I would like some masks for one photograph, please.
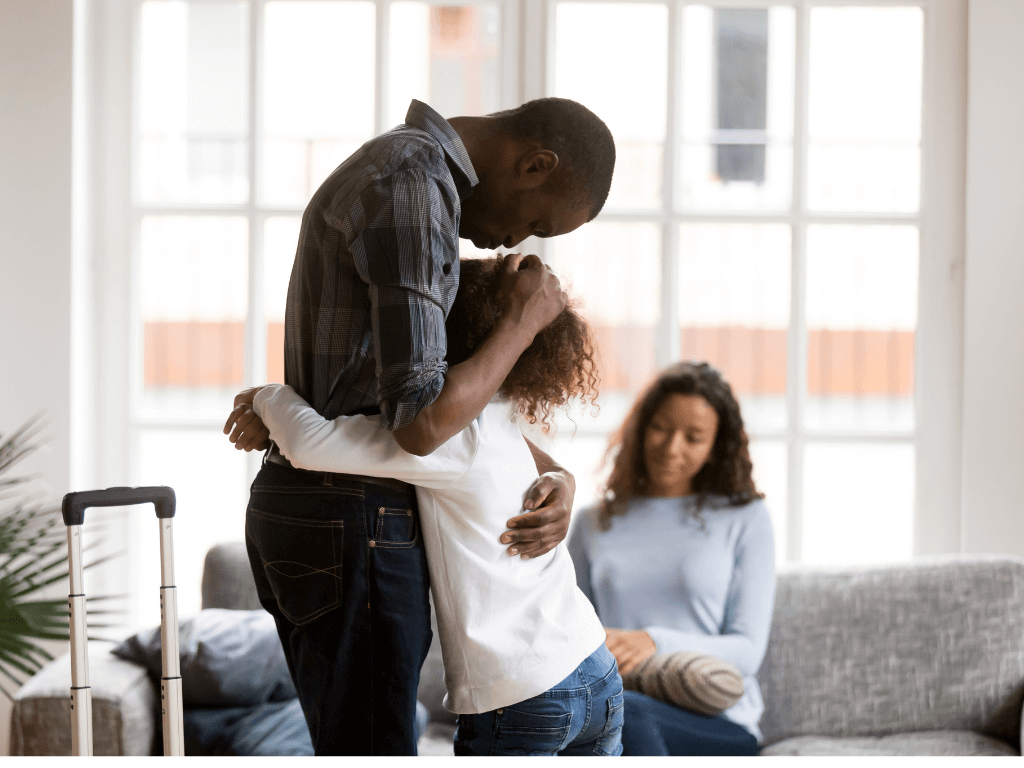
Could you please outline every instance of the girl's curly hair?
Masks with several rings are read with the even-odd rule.
[[[532,344],[522,354],[502,384],[498,392],[516,403],[519,411],[531,425],[540,421],[545,434],[550,431],[553,411],[568,408],[571,400],[578,396],[582,404],[595,403],[599,381],[594,347],[588,324],[577,311],[577,302],[571,300],[559,316],[536,336]],[[459,287],[446,322],[449,364],[454,364],[468,358],[491,332],[501,317],[501,309],[498,298],[504,258],[500,255],[495,258],[460,259]]]
[[[718,428],[708,461],[693,478],[692,487],[697,496],[697,517],[712,493],[725,497],[729,506],[741,506],[765,495],[758,492],[752,477],[752,464],[749,454],[748,441],[739,406],[728,383],[717,370],[705,362],[681,362],[661,372],[635,402],[621,428],[611,439],[606,459],[614,457],[599,514],[599,526],[607,531],[613,516],[625,514],[633,495],[643,495],[648,479],[643,452],[643,438],[654,415],[668,396],[674,394],[702,396],[718,415]]]

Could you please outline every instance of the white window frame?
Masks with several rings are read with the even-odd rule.
[[[250,128],[247,153],[248,195],[246,202],[237,204],[149,204],[138,202],[133,192],[129,192],[131,282],[129,289],[131,308],[129,328],[129,363],[131,384],[128,400],[128,422],[134,433],[146,428],[179,429],[222,427],[209,419],[169,418],[141,415],[143,347],[137,291],[139,263],[140,224],[143,217],[152,215],[245,217],[248,224],[248,275],[244,367],[246,385],[264,383],[267,363],[263,281],[264,270],[263,247],[264,225],[268,218],[278,216],[301,216],[304,205],[271,205],[260,203],[258,191],[262,168],[259,149],[261,141],[262,73],[265,6],[269,2],[291,2],[300,0],[244,0],[248,5],[248,123]],[[460,0],[460,5],[495,4],[502,5],[502,92],[500,101],[504,108],[514,105],[517,86],[516,50],[518,43],[518,15],[514,0]],[[376,6],[375,75],[376,96],[374,130],[375,135],[388,129],[388,38],[391,0],[371,0]],[[138,75],[141,69],[137,42],[140,26],[140,10],[145,0],[131,0],[132,90],[131,149],[132,190],[139,189],[138,167],[132,164],[139,155],[139,143],[136,95],[139,91]],[[254,476],[259,466],[259,456],[250,455],[250,476]],[[218,3],[226,0],[188,0],[192,3]],[[130,474],[134,475],[137,468],[132,464]]]
[[[791,327],[787,361],[789,428],[780,432],[756,432],[752,437],[786,442],[789,466],[788,554],[798,560],[801,534],[802,448],[810,442],[883,440],[916,446],[914,555],[961,551],[960,468],[960,417],[962,410],[964,205],[966,125],[966,0],[874,0],[704,1],[706,5],[757,8],[783,4],[796,8],[798,49],[794,136],[794,208],[791,212],[750,215],[674,212],[675,172],[673,147],[678,111],[676,92],[681,55],[674,33],[669,46],[668,113],[664,207],[660,212],[642,213],[608,210],[601,215],[605,221],[657,221],[663,227],[662,318],[657,362],[662,366],[679,358],[676,236],[680,221],[775,221],[793,224]],[[803,210],[809,7],[816,5],[917,5],[924,10],[924,81],[921,152],[921,206],[919,214],[870,216],[821,215]],[[921,227],[915,373],[916,427],[910,435],[876,435],[806,432],[802,428],[803,395],[795,383],[805,381],[806,349],[803,292],[804,237],[808,223],[854,222],[871,223],[912,223]],[[91,95],[86,144],[91,150],[88,162],[90,289],[96,319],[86,344],[96,361],[94,380],[80,384],[93,400],[96,430],[84,443],[94,452],[91,483],[95,487],[130,484],[137,473],[136,448],[142,430],[153,427],[220,429],[221,423],[137,418],[133,413],[142,358],[137,290],[138,222],[146,212],[169,212],[170,206],[143,206],[133,203],[131,177],[135,143],[133,111],[139,0],[101,0],[84,5],[87,82]],[[259,126],[259,67],[264,0],[251,0],[249,39],[249,201],[243,205],[173,207],[175,214],[229,213],[248,217],[250,232],[245,381],[261,384],[266,369],[263,312],[262,223],[268,215],[301,213],[301,208],[257,205]],[[551,93],[555,0],[502,0],[503,107]],[[376,130],[387,129],[387,52],[385,42],[390,0],[377,0]],[[667,0],[671,29],[678,32],[682,1]],[[521,247],[543,255],[544,243],[532,238]],[[132,532],[128,532],[128,573],[141,553],[131,552]],[[260,457],[249,458],[249,475],[255,475]]]
[[[678,237],[680,223],[782,223],[791,227],[791,296],[787,348],[787,425],[785,429],[751,429],[751,440],[785,444],[787,451],[786,559],[790,562],[802,562],[804,448],[815,443],[912,445],[916,466],[913,555],[960,551],[959,460],[963,304],[963,195],[965,84],[964,80],[966,7],[963,0],[663,0],[644,0],[644,4],[668,7],[669,61],[661,211],[603,210],[600,221],[660,224],[662,237],[661,318],[658,325],[656,358],[659,368],[679,360],[680,303]],[[915,213],[827,213],[807,210],[806,189],[810,30],[810,9],[823,6],[920,7],[923,13],[923,69],[920,209]],[[787,5],[796,11],[796,35],[792,202],[788,212],[687,212],[676,208],[679,169],[676,160],[682,106],[678,87],[682,70],[682,10],[685,5],[762,9]],[[910,431],[808,430],[804,425],[808,345],[806,310],[806,236],[808,227],[815,224],[912,225],[920,232],[918,284],[918,322],[915,335],[915,427]],[[556,6],[561,0],[541,0],[547,32],[535,38],[547,41],[543,57],[526,49],[528,60],[554,62]],[[545,93],[554,93],[554,67],[544,67]],[[581,419],[578,435],[598,434]],[[585,0],[589,2],[622,3],[618,0]]]

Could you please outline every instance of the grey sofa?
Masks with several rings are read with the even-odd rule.
[[[1024,697],[1024,561],[1000,557],[959,557],[921,560],[893,566],[835,570],[803,569],[780,572],[772,633],[766,658],[759,675],[767,708],[761,722],[765,755],[1019,755]],[[111,656],[108,646],[90,645],[90,668],[94,702],[95,754],[151,754],[159,724],[156,690],[143,669]],[[69,662],[65,655],[34,676],[17,694],[12,719],[12,755],[68,755],[70,751]],[[207,556],[203,580],[203,607],[250,609],[258,606],[243,546],[234,543],[213,548]],[[435,642],[423,672],[419,695],[433,719],[420,745],[422,755],[450,754],[453,717],[442,708],[441,659]]]
[[[838,570],[797,570],[780,573],[769,647],[758,677],[766,704],[761,723],[766,755],[1019,755],[1024,693],[1024,562],[1011,558],[974,556],[917,560],[906,564]]]
[[[161,722],[158,688],[143,667],[116,657],[110,653],[115,643],[89,642],[89,672],[92,691],[94,755],[152,755],[158,747]],[[16,694],[11,719],[11,755],[71,755],[69,693],[71,676],[69,655],[65,654],[52,662],[29,680]],[[213,547],[206,555],[202,580],[202,608],[253,610],[260,608],[244,545],[233,543]]]

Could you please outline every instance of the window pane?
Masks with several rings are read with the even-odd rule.
[[[787,422],[786,401],[787,330],[789,326],[791,230],[787,224],[685,224],[680,226],[680,351],[682,359],[705,360],[721,370],[740,399],[748,427],[756,430],[785,428]]]
[[[139,124],[138,193],[142,201],[166,203],[242,203],[248,198],[247,148],[248,74],[248,14],[245,2],[174,2],[161,0],[142,3],[140,18]]]
[[[686,6],[683,12],[683,67],[680,90],[682,142],[679,163],[680,192],[678,201],[683,209],[758,210],[789,208],[792,188],[795,33],[795,10],[787,6],[764,9],[734,9]]]
[[[280,216],[266,218],[264,229],[264,317],[266,325],[267,363],[266,382],[284,383],[284,324],[288,285],[296,251],[301,221],[299,216]]]
[[[750,440],[750,453],[753,466],[753,477],[758,490],[765,495],[765,502],[770,512],[775,540],[776,565],[784,564],[787,559],[788,499],[788,451],[786,445],[780,441],[766,440]],[[746,424],[746,413],[744,417]]]
[[[666,113],[668,13],[665,5],[598,3],[559,3],[556,12],[555,45],[555,95],[575,100],[585,105],[606,122],[615,138],[616,166],[607,208],[656,208],[661,207]]]
[[[500,59],[501,7],[497,4],[434,6],[419,2],[394,2],[390,11],[389,79],[389,127],[403,122],[411,99],[416,98],[429,104],[444,117],[487,114],[499,110],[501,89]]]
[[[810,209],[845,211],[917,211],[919,204],[923,22],[922,9],[914,7],[884,8],[817,7],[811,9],[808,176],[808,202]]]
[[[247,224],[243,217],[167,217],[147,216],[141,221],[140,304],[144,343],[142,416],[202,418],[226,418],[233,396],[244,383],[244,325],[247,312]]]
[[[179,617],[189,617],[199,612],[201,605],[201,579],[205,555],[213,544],[243,541],[245,512],[248,496],[246,465],[246,454],[235,449],[219,430],[146,430],[140,433],[136,483],[140,485],[167,485],[174,489],[176,497],[176,514],[174,520],[175,569]],[[155,516],[150,512],[136,515],[133,525],[138,533],[131,547],[132,585],[138,585],[137,621],[144,626],[155,626],[160,620],[158,593],[160,583],[159,534]],[[229,401],[223,414],[226,419]]]
[[[571,294],[582,300],[582,312],[591,324],[598,349],[600,372],[600,414],[593,422],[595,430],[610,432],[620,425],[634,396],[653,376],[656,370],[655,331],[661,312],[660,288],[661,278],[661,239],[659,226],[647,223],[606,223],[598,221],[587,225],[570,234],[549,241],[552,267],[567,284]]]
[[[804,474],[802,540],[802,562],[816,564],[868,563],[904,560],[913,555],[913,530],[915,463],[914,448],[909,445],[877,444],[808,444],[804,450]]]
[[[811,429],[910,431],[914,428],[914,345],[917,311],[918,229],[912,226],[841,226],[811,225],[807,234],[807,286],[808,362],[806,426]]]
[[[375,89],[375,3],[354,0],[339,2],[267,2],[265,13],[265,50],[263,72],[262,200],[272,204],[304,204],[334,168],[374,134]]]

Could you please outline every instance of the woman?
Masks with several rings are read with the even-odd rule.
[[[283,454],[299,469],[394,478],[415,484],[445,667],[446,707],[459,714],[455,745],[456,754],[618,755],[621,751],[622,684],[595,611],[577,587],[572,562],[564,543],[544,555],[528,559],[510,558],[499,538],[538,473],[530,450],[514,418],[548,424],[552,412],[576,396],[593,399],[597,381],[588,327],[570,306],[538,336],[517,362],[494,399],[471,425],[426,457],[405,453],[375,417],[353,416],[327,421],[288,387],[269,385],[254,395],[253,406]],[[449,365],[468,358],[500,319],[497,294],[502,258],[461,262],[460,287],[447,323]],[[374,552],[397,544],[387,531],[398,531],[406,542],[416,521],[403,510],[382,508],[369,535]],[[247,521],[247,536],[260,548],[260,516],[253,502]]]
[[[738,405],[727,382],[707,363],[680,363],[664,371],[637,400],[609,451],[616,451],[604,501],[582,512],[568,540],[581,590],[590,598],[607,631],[607,641],[623,675],[655,653],[697,651],[733,663],[744,677],[745,694],[737,703],[716,718],[692,713],[633,691],[625,691],[624,755],[757,755],[762,701],[755,676],[766,650],[774,599],[774,541],[769,513],[752,480],[747,438]]]

